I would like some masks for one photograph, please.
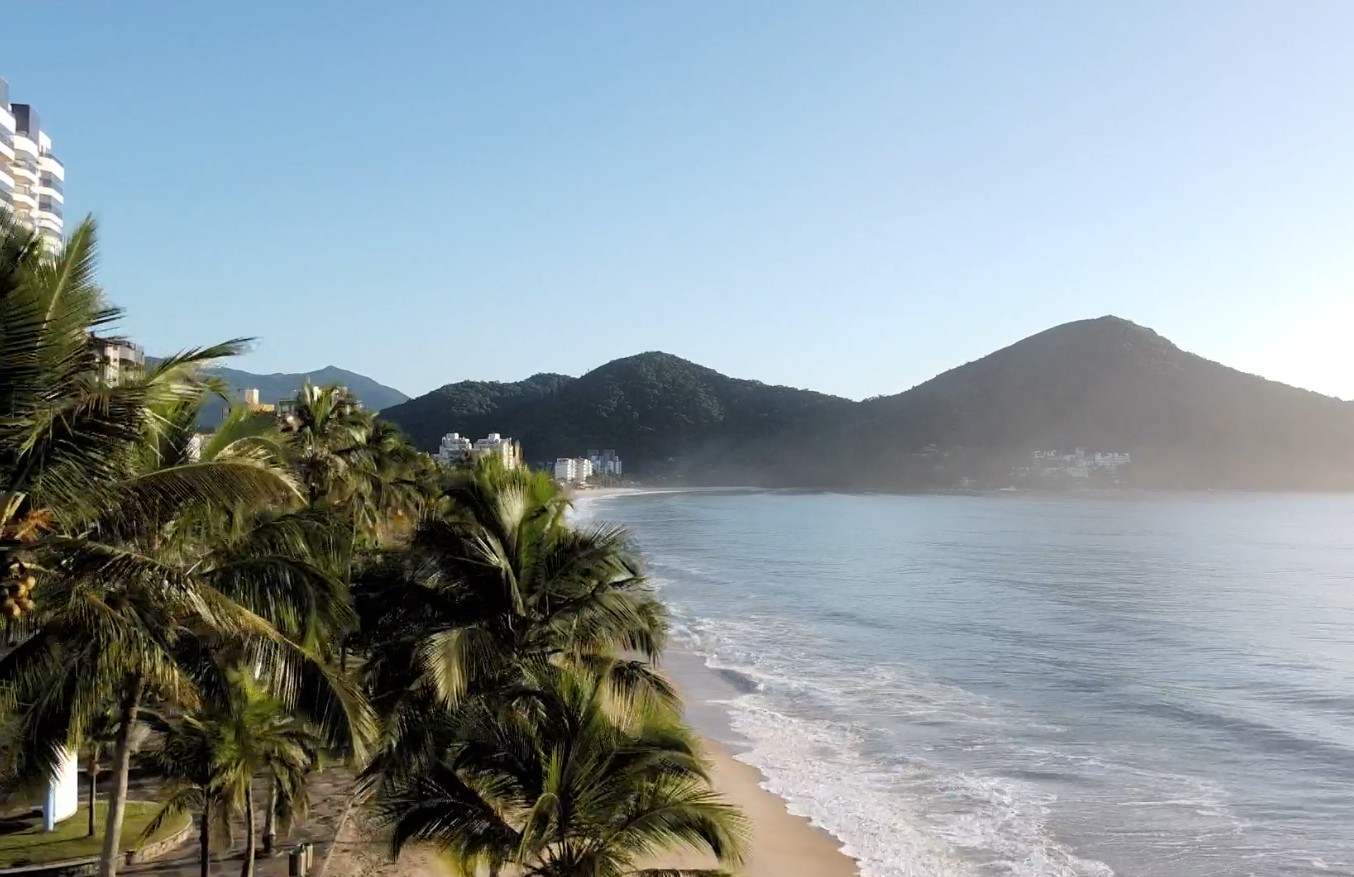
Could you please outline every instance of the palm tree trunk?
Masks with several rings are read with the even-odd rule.
[[[268,788],[268,794],[267,809],[264,816],[263,841],[263,856],[273,856],[276,838],[276,812],[278,804],[278,790],[276,780],[270,778]]]
[[[92,757],[87,768],[89,793],[88,810],[88,831],[87,836],[92,837],[96,834],[96,811],[98,764]]]
[[[246,842],[241,877],[254,877],[256,849],[256,833],[254,827],[254,810],[252,780],[245,789],[245,804],[244,825],[246,832]]]
[[[200,823],[200,835],[199,839],[200,849],[200,877],[210,877],[210,859],[211,855],[210,832],[211,804],[209,797],[204,800]]]
[[[131,734],[143,694],[144,680],[138,675],[129,675],[125,682],[122,694],[112,770],[115,774],[115,785],[110,796],[99,869],[99,877],[116,877],[120,855],[120,840],[123,826],[129,779],[131,748]]]

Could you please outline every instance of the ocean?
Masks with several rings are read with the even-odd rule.
[[[1208,875],[1354,875],[1354,497],[1329,495],[1152,494],[940,496],[873,496],[742,491],[654,492],[583,498],[579,518],[622,523],[632,531],[674,622],[669,667],[693,698],[689,711],[700,730],[733,745],[790,807],[839,839],[866,877],[963,875],[1197,877]]]

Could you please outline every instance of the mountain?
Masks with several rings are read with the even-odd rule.
[[[255,388],[260,390],[260,402],[274,402],[293,397],[306,381],[319,386],[338,384],[348,387],[368,409],[379,411],[408,400],[408,396],[396,389],[383,385],[368,377],[332,365],[318,370],[302,373],[256,374],[226,367],[213,368],[212,372],[226,381],[230,387],[232,398],[241,399],[245,390]],[[224,403],[217,403],[204,411],[203,427],[211,427],[220,422],[225,407]]]
[[[1354,405],[1237,371],[1184,351],[1151,330],[1114,316],[1063,324],[942,374],[901,394],[857,402],[812,392],[735,379],[668,354],[648,353],[611,362],[577,379],[542,374],[518,383],[461,382],[385,410],[384,415],[403,427],[415,442],[431,451],[445,431],[477,436],[494,430],[521,439],[527,459],[543,461],[592,449],[615,448],[636,477],[714,484],[755,484],[819,488],[896,490],[955,486],[963,478],[998,487],[1035,451],[1084,449],[1130,453],[1129,483],[1143,486],[1273,488],[1354,488]]]
[[[435,451],[443,435],[453,431],[478,438],[492,431],[515,435],[510,426],[504,425],[511,412],[524,411],[547,398],[564,386],[575,381],[572,377],[556,374],[538,374],[518,382],[464,381],[443,386],[429,393],[382,410],[382,416],[399,425],[414,444],[426,450]]]
[[[655,471],[670,460],[724,454],[751,435],[769,437],[809,416],[852,407],[851,401],[827,395],[732,378],[669,354],[652,352],[613,361],[578,378],[555,374],[539,374],[517,383],[466,381],[449,385],[384,411],[383,416],[398,424],[417,445],[433,451],[444,433],[456,431],[476,438],[492,430],[520,439],[528,460],[549,461],[561,456],[577,456],[589,449],[617,448],[629,463]]]

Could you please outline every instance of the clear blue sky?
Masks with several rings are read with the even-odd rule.
[[[294,371],[336,363],[415,394],[459,378],[516,379],[541,370],[578,374],[615,357],[660,348],[732,374],[859,397],[894,392],[1058,322],[1113,313],[1152,327],[1186,348],[1242,369],[1348,398],[1354,394],[1354,2],[910,3],[759,0],[630,3],[86,2],[3,3],[0,67],[15,100],[35,103],[68,169],[68,221],[92,210],[103,225],[103,282],[128,313],[124,328],[155,353],[243,334],[261,338],[241,368]]]

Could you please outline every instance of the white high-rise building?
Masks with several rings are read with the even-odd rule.
[[[593,474],[593,467],[591,461],[586,458],[558,458],[555,463],[554,472],[556,480],[567,484],[576,483],[586,483]]]
[[[476,440],[472,448],[472,456],[477,459],[487,456],[498,455],[506,469],[517,469],[521,463],[520,445],[513,439],[503,436],[497,432],[491,433],[485,438]]]
[[[64,166],[52,153],[51,137],[42,130],[37,112],[30,104],[10,103],[8,84],[0,78],[0,203],[7,207],[19,221],[39,232],[46,243],[54,249],[60,245],[64,228]]]
[[[437,457],[438,461],[444,465],[452,465],[467,460],[471,455],[473,445],[470,439],[453,432],[444,435],[441,440]]]

